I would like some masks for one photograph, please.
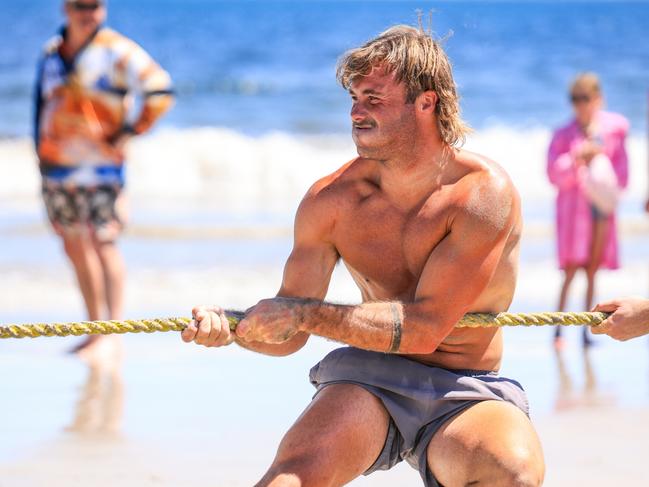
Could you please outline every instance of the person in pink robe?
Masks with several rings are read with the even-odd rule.
[[[625,144],[629,123],[622,115],[602,110],[603,100],[598,77],[591,73],[578,75],[572,84],[569,93],[575,117],[570,123],[554,132],[548,151],[547,172],[551,183],[557,188],[556,213],[557,243],[559,266],[564,273],[558,308],[560,312],[565,309],[569,288],[577,271],[583,268],[587,277],[587,287],[585,299],[585,309],[592,309],[596,275],[599,268],[614,269],[619,268],[615,207],[620,191],[626,187],[628,178],[628,161]],[[555,331],[555,346],[562,346],[561,330],[558,326]],[[588,328],[584,327],[583,342],[585,347],[591,344]]]

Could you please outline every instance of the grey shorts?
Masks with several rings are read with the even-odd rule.
[[[494,371],[452,370],[426,365],[401,356],[361,350],[351,347],[343,347],[333,351],[310,370],[310,380],[319,392],[328,385],[340,383],[351,383],[362,387],[380,399],[391,417],[389,428],[384,447],[374,464],[366,471],[365,475],[377,470],[388,470],[403,459],[418,470],[426,486],[433,487],[440,486],[428,467],[426,454],[428,445],[437,430],[447,421],[464,410],[481,401],[488,400],[501,400],[510,402],[529,415],[528,402],[525,392],[518,382],[499,376]]]
[[[103,185],[88,187],[70,186],[50,181],[44,180],[42,186],[42,194],[49,221],[58,233],[73,230],[81,225],[88,228],[100,237],[110,225],[116,225],[119,229],[123,226],[116,210],[116,201],[121,191],[121,185]]]

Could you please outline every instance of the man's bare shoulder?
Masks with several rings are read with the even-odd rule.
[[[371,176],[375,163],[363,158],[358,157],[346,163],[334,172],[316,181],[309,189],[304,198],[303,203],[307,203],[309,206],[314,205],[318,206],[322,205],[339,204],[346,202],[354,201],[355,199],[364,197],[366,193],[372,190]]]
[[[332,229],[339,216],[349,210],[351,206],[370,194],[373,190],[371,180],[372,169],[374,165],[371,161],[358,157],[346,163],[334,172],[316,181],[309,189],[299,205],[296,217],[296,227],[306,226],[314,229],[318,228],[321,232],[328,233]]]
[[[495,161],[483,155],[461,149],[456,156],[456,161],[465,171],[464,175],[458,183],[458,205],[464,214],[470,218],[479,220],[497,230],[517,225],[520,221],[520,196],[507,172]]]

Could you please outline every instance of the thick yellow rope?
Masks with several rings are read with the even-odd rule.
[[[76,336],[90,334],[136,333],[143,332],[148,333],[160,331],[181,331],[187,327],[192,318],[159,318],[161,319],[89,321],[62,323],[11,324],[4,326],[0,326],[0,339],[48,336]],[[594,312],[547,312],[545,313],[510,313],[488,314],[479,313],[467,314],[457,323],[456,327],[472,327],[532,326],[553,325],[582,325],[597,326],[607,317],[608,313]],[[234,330],[244,314],[236,311],[227,311],[230,328]]]

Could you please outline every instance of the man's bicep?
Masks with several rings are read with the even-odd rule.
[[[339,257],[335,247],[329,238],[329,225],[326,218],[321,215],[322,209],[319,205],[307,196],[300,206],[296,215],[295,228],[294,246],[285,266],[281,289],[277,295],[284,297],[294,297],[323,299],[326,295],[333,270]]]
[[[451,299],[465,295],[477,298],[480,292],[485,288],[494,272],[501,257],[506,238],[494,240],[490,244],[478,243],[474,240],[460,238],[452,232],[437,247],[429,257],[417,287],[416,298],[420,299],[445,297]],[[472,301],[467,298],[461,301]]]
[[[469,212],[457,218],[450,232],[432,251],[421,275],[416,292],[416,301],[430,306],[439,317],[444,327],[450,331],[453,324],[469,311],[477,311],[472,306],[488,286],[503,256],[503,252],[515,223],[515,215],[518,211],[517,204],[511,205],[506,214],[492,215],[477,214]]]
[[[323,300],[326,295],[333,270],[338,258],[333,248],[326,245],[315,245],[305,246],[295,246],[285,264],[282,284],[277,296],[286,297],[313,298]]]

